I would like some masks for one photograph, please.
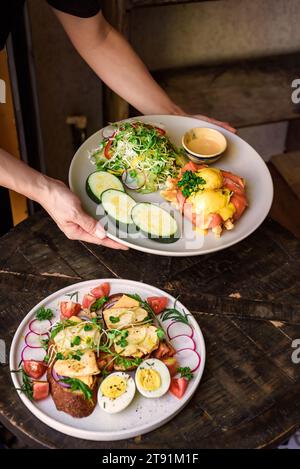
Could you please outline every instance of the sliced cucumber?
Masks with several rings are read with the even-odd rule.
[[[115,176],[107,172],[103,171],[97,171],[90,174],[87,179],[86,184],[86,190],[88,195],[94,202],[99,203],[101,202],[101,197],[104,192],[109,189],[114,189],[125,192],[125,190],[121,181]]]
[[[155,241],[169,243],[177,241],[178,228],[176,220],[165,210],[154,204],[145,202],[141,203],[137,203],[133,208],[131,212],[132,219],[135,225],[151,239]]]
[[[122,191],[113,189],[108,189],[102,193],[101,202],[103,207],[105,211],[109,217],[116,221],[118,227],[122,227],[134,224],[131,216],[131,212],[136,203],[128,194]]]

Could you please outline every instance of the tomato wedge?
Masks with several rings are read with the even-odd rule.
[[[91,294],[85,294],[82,301],[82,307],[85,309],[89,309],[92,304],[96,301],[96,297]]]
[[[46,398],[49,394],[49,385],[48,381],[34,381],[33,384],[33,399],[36,400],[41,400]]]
[[[152,297],[148,297],[147,300],[148,303],[156,314],[160,314],[166,307],[168,303],[168,298],[164,297],[158,297],[154,296]]]
[[[34,379],[38,379],[42,377],[45,372],[47,368],[47,366],[44,362],[40,361],[32,360],[24,360],[23,362],[23,366],[25,373],[29,376]]]
[[[60,303],[60,309],[61,317],[64,318],[69,318],[73,316],[76,316],[81,310],[81,305],[80,303],[76,303],[72,301],[63,301],[61,302]]]
[[[110,159],[112,156],[111,152],[110,151],[110,150],[113,140],[114,137],[116,132],[114,132],[109,139],[104,149],[104,156],[108,159]]]
[[[188,380],[184,378],[172,378],[169,390],[173,395],[179,399],[181,399],[183,396],[185,392],[188,385]]]
[[[166,133],[167,132],[163,129],[158,127],[155,127],[155,128],[160,135],[164,136]]]
[[[104,296],[109,296],[110,290],[110,286],[108,282],[105,282],[92,289],[90,293],[97,299],[100,298]]]

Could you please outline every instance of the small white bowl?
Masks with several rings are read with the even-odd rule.
[[[188,155],[191,160],[198,163],[204,163],[209,164],[214,162],[219,159],[227,147],[227,141],[222,133],[214,129],[208,128],[196,127],[185,133],[182,138],[182,144]]]

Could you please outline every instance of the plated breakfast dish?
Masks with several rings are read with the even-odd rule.
[[[187,310],[176,300],[165,294],[155,295],[157,289],[135,282],[114,279],[109,281],[92,281],[74,285],[79,290],[73,291],[67,286],[66,292],[54,294],[54,302],[48,299],[24,320],[16,334],[11,352],[11,368],[13,380],[25,404],[40,418],[45,421],[39,410],[51,415],[57,423],[67,421],[75,429],[89,428],[88,424],[76,423],[87,421],[93,430],[100,420],[100,431],[97,436],[89,434],[86,438],[97,439],[108,438],[110,426],[116,429],[124,416],[124,426],[130,415],[131,431],[135,432],[133,425],[138,429],[141,420],[152,411],[156,427],[178,411],[191,396],[200,380],[204,368],[205,352],[203,338],[196,322]],[[155,416],[157,406],[170,406],[160,415]],[[54,424],[46,419],[46,423],[69,434],[73,433]],[[106,430],[105,423],[109,414],[111,419]]]
[[[236,221],[241,217],[248,204],[245,179],[230,172],[189,161],[183,150],[177,149],[170,141],[165,130],[157,125],[135,121],[117,124],[111,128],[111,135],[103,140],[98,147],[90,152],[90,157],[98,169],[88,176],[86,184],[87,193],[94,202],[102,204],[106,214],[115,221],[118,227],[133,232],[132,228],[138,230],[153,240],[161,242],[176,242],[180,235],[177,223],[174,218],[159,206],[149,203],[146,197],[144,203],[137,204],[134,198],[134,194],[128,195],[126,189],[146,194],[160,190],[161,197],[168,201],[192,222],[193,226],[206,235],[210,228],[219,239],[224,229],[232,230]]]
[[[264,162],[254,149],[236,135],[226,130],[190,117],[172,116],[141,116],[107,126],[89,138],[76,153],[71,164],[69,175],[70,188],[79,196],[84,208],[93,216],[101,219],[110,238],[119,241],[129,247],[149,253],[172,256],[184,256],[204,254],[226,248],[242,240],[256,229],[266,216],[271,205],[273,193],[272,179]]]

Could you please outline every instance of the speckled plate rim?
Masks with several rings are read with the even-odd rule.
[[[186,307],[182,303],[177,300],[178,307],[183,309],[190,315],[189,318],[199,340],[199,345],[201,360],[199,368],[184,397],[179,401],[180,405],[172,414],[165,418],[157,420],[148,424],[144,424],[128,430],[123,430],[119,432],[112,431],[108,432],[92,431],[76,428],[76,419],[74,418],[74,426],[64,424],[47,415],[42,411],[22,393],[17,389],[21,385],[15,373],[11,373],[12,380],[15,387],[21,400],[25,405],[37,418],[50,427],[72,437],[96,441],[116,441],[135,437],[147,433],[156,429],[168,422],[184,408],[192,397],[196,390],[202,377],[205,365],[206,357],[206,350],[204,338],[201,330],[196,320]],[[158,288],[145,283],[131,280],[106,278],[108,279],[95,279],[76,283],[68,286],[53,293],[34,306],[21,322],[15,334],[11,345],[9,362],[10,370],[17,369],[19,359],[16,356],[17,345],[23,329],[34,316],[37,310],[43,305],[54,300],[58,297],[62,296],[72,291],[77,287],[83,287],[92,288],[102,282],[107,282],[116,285],[120,282],[125,282],[131,286],[150,290],[153,296],[167,296],[172,302],[176,299],[171,295]]]

